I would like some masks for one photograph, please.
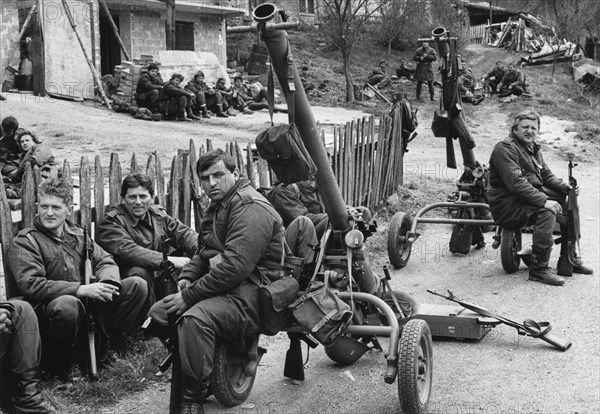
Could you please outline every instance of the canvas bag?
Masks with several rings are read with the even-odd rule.
[[[435,109],[434,116],[431,128],[433,133],[435,137],[447,137],[450,131],[450,121],[449,117],[448,112],[442,109]]]
[[[343,332],[350,323],[352,319],[353,313],[350,305],[340,299],[328,286],[329,279],[328,272],[325,272],[323,282],[313,279],[304,294],[290,306],[293,314],[297,321],[301,325],[323,345],[328,345],[334,342]]]
[[[274,172],[279,180],[285,184],[288,184],[309,179],[317,172],[316,166],[312,160],[305,147],[294,122],[288,124],[273,126],[262,132],[257,136],[255,141],[259,155],[268,162],[269,166]]]

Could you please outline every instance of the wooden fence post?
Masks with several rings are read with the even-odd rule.
[[[0,241],[2,257],[7,259],[8,250],[13,238],[13,227],[10,207],[6,195],[5,186],[2,180],[0,180]],[[4,279],[6,290],[6,298],[10,298],[17,295],[17,290],[14,281],[9,275],[7,260],[3,259]],[[5,299],[0,297],[0,300]]]
[[[121,165],[119,159],[118,153],[111,153],[110,163],[109,168],[109,205],[114,206],[118,205],[120,201],[120,188],[122,180],[122,170]]]
[[[156,178],[156,196],[159,204],[166,208],[168,202],[166,198],[165,189],[165,172],[162,166],[160,157],[156,151],[154,153],[155,158]]]
[[[92,189],[91,185],[92,181],[91,176],[91,172],[88,160],[85,156],[81,158],[79,176],[80,186],[79,191],[80,195],[79,222],[78,224],[83,227],[87,225],[88,234],[92,234],[91,231],[92,216],[91,207],[91,197]]]
[[[104,191],[104,177],[99,154],[95,158],[94,191],[94,206],[95,204],[94,219],[95,224],[94,233],[96,239],[99,230],[98,223],[103,219],[104,215],[105,208],[104,199],[105,198]]]
[[[246,166],[247,170],[246,172],[249,180],[250,180],[252,187],[256,189],[257,188],[255,175],[254,170],[254,164],[251,145],[249,142],[246,148],[247,165]]]
[[[22,191],[21,216],[22,228],[28,227],[33,225],[33,222],[36,215],[36,180],[30,163],[26,163],[23,177],[23,181],[21,191]]]

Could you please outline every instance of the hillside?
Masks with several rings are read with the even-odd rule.
[[[502,111],[506,111],[508,116],[526,107],[532,107],[542,114],[551,115],[556,118],[575,122],[580,139],[597,144],[600,140],[600,123],[598,114],[600,103],[600,96],[593,97],[594,106],[581,97],[578,84],[573,81],[570,63],[558,63],[554,77],[551,76],[552,65],[526,66],[520,68],[526,76],[533,96],[528,99],[523,98],[508,105],[500,105]],[[350,104],[345,102],[345,81],[343,75],[340,53],[329,45],[325,41],[317,32],[298,30],[289,33],[297,67],[308,66],[311,80],[316,84],[325,83],[327,87],[320,96],[309,96],[311,104],[327,106],[340,106],[377,113],[388,108],[387,104],[380,100],[366,104],[358,102]],[[380,59],[387,59],[390,72],[394,72],[402,57],[412,62],[413,50],[402,52],[394,50],[388,56],[387,48],[376,44],[373,40],[366,39],[356,44],[353,50],[352,76],[356,85],[362,85],[366,80],[368,74]],[[524,53],[507,52],[503,49],[478,45],[468,45],[461,53],[473,69],[477,80],[492,67],[497,60],[518,62]],[[242,62],[248,58],[256,37],[241,35],[229,35],[228,40],[228,53],[232,56],[239,56]],[[409,83],[404,89],[409,100],[414,100],[414,86]],[[497,98],[492,96],[482,107],[492,102],[497,103]],[[260,80],[266,85],[266,76],[262,76]],[[432,105],[427,101],[420,105],[427,106]]]

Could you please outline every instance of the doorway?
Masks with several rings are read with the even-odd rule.
[[[108,74],[112,75],[114,71],[114,66],[122,64],[120,47],[109,20],[107,16],[101,13],[99,22],[100,38],[101,73],[102,76]],[[119,27],[119,16],[113,16],[113,19],[118,29]]]

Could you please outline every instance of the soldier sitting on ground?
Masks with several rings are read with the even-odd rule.
[[[463,69],[460,75],[457,79],[457,84],[460,96],[463,102],[469,102],[475,105],[479,105],[485,98],[483,94],[479,93],[475,93],[475,79],[472,70],[464,62]]]
[[[73,209],[73,190],[65,180],[51,178],[41,183],[38,192],[38,213],[32,227],[25,228],[16,235],[10,247],[7,259],[10,272],[16,280],[19,294],[36,308],[40,324],[44,353],[44,362],[51,374],[63,379],[68,378],[77,353],[81,358],[89,352],[78,339],[88,312],[93,312],[97,322],[97,333],[108,331],[108,340],[115,345],[121,344],[122,334],[136,329],[140,311],[146,301],[147,287],[143,279],[136,276],[121,280],[117,266],[110,255],[90,239],[85,240],[82,228],[66,220]],[[87,246],[95,283],[84,284],[85,245]],[[108,348],[99,346],[98,354],[100,361],[107,359]],[[83,305],[87,299],[88,306]],[[98,342],[106,344],[106,340]]]
[[[244,102],[250,110],[268,109],[268,92],[266,87],[263,87],[255,93],[244,81],[243,77],[240,75],[234,76],[234,82],[233,89]]]
[[[515,63],[510,63],[507,68],[507,72],[506,73],[497,87],[498,92],[500,97],[504,97],[512,95],[519,96],[527,92],[525,77],[523,73],[515,67]]]
[[[121,188],[121,204],[109,208],[99,226],[97,241],[99,245],[112,255],[119,267],[121,277],[125,280],[136,275],[146,281],[148,288],[148,301],[145,307],[144,315],[154,303],[165,296],[162,280],[163,258],[161,237],[166,236],[168,240],[169,260],[178,272],[183,269],[197,249],[198,234],[186,225],[168,215],[162,207],[154,204],[154,183],[147,174],[129,174],[123,181]]]
[[[209,118],[208,109],[219,117],[226,118],[229,116],[224,112],[223,107],[224,99],[220,92],[208,86],[205,82],[205,76],[202,71],[198,71],[194,76],[195,77],[186,84],[185,88],[195,94],[195,101],[193,105],[194,114],[198,116],[200,113],[203,118]]]
[[[236,116],[233,112],[234,108],[238,110],[244,114],[248,115],[253,113],[253,111],[247,108],[247,104],[237,92],[234,88],[231,87],[227,88],[225,78],[218,78],[215,88],[217,90],[223,95],[224,99],[227,104],[227,114],[231,116]]]
[[[376,87],[379,89],[383,89],[391,84],[391,80],[387,73],[387,64],[386,60],[382,60],[379,62],[379,66],[374,68],[368,78],[368,84]]]
[[[158,110],[159,93],[161,89],[163,89],[164,82],[159,72],[159,67],[155,64],[150,64],[147,69],[147,73],[144,73],[139,79],[136,88],[136,101],[139,107],[144,107],[149,109],[155,114]]]
[[[164,114],[167,118],[177,117],[175,119],[179,121],[191,122],[193,120],[197,120],[201,119],[193,114],[192,105],[196,98],[194,93],[181,87],[180,85],[184,78],[181,74],[174,73],[169,81],[165,83],[163,89],[161,89],[159,99],[159,111]]]
[[[502,81],[506,73],[506,69],[502,61],[497,61],[496,66],[484,75],[482,79],[486,86],[488,86],[490,90],[490,94],[499,92],[497,88],[498,84]]]
[[[31,305],[23,300],[11,300],[7,302],[0,302],[0,412],[21,413],[52,414],[57,412],[54,407],[46,402],[39,388],[40,376],[41,344],[37,317]]]

